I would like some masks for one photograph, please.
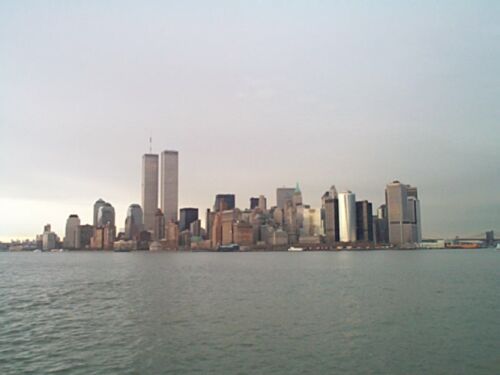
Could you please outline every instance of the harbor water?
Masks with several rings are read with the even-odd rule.
[[[131,252],[0,253],[0,374],[351,374],[500,374],[500,252],[493,249],[480,250],[388,251],[203,253]]]

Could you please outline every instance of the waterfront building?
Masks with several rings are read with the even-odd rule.
[[[221,218],[222,241],[222,245],[225,245],[234,243],[233,224],[238,218],[239,210],[233,209],[235,210],[228,210],[220,212]]]
[[[389,243],[388,227],[387,214],[387,208],[385,204],[381,204],[377,210],[377,215],[378,216],[374,217],[375,230],[374,240],[376,240],[376,243],[381,243],[385,244]]]
[[[108,222],[103,228],[102,235],[102,242],[103,240],[102,248],[105,250],[113,250],[114,242],[115,240],[116,230],[115,226]]]
[[[401,245],[405,243],[403,225],[408,222],[408,207],[407,203],[408,197],[408,192],[407,185],[402,184],[398,181],[394,181],[386,186],[386,201],[388,220],[389,238],[389,242],[394,245]]]
[[[370,242],[374,242],[373,229],[373,222],[372,203],[366,201],[362,201],[356,202],[356,235],[357,241]]]
[[[137,204],[131,204],[127,211],[127,215],[125,223],[125,238],[128,240],[138,240],[140,232],[143,230],[143,212],[141,206]]]
[[[94,233],[92,238],[91,239],[91,243],[90,245],[91,249],[98,250],[102,250],[104,247],[104,228],[102,227],[96,227],[98,228],[94,228]]]
[[[241,246],[251,246],[254,242],[254,232],[253,227],[249,222],[239,221],[233,224],[233,238],[235,243]]]
[[[322,216],[325,236],[326,238],[326,243],[333,244],[340,241],[339,222],[339,206],[338,195],[335,186],[332,186],[329,191],[324,194],[322,198]]]
[[[396,246],[404,246],[413,245],[421,240],[420,213],[420,207],[418,199],[417,189],[408,185],[403,184],[398,181],[394,181],[386,186],[386,202],[389,242]]]
[[[43,250],[46,251],[51,250],[56,248],[57,237],[55,233],[53,232],[47,232],[43,234],[42,242]]]
[[[289,244],[289,235],[284,231],[280,229],[278,229],[273,232],[272,231],[271,240],[271,245],[275,247],[280,247],[285,246]]]
[[[179,230],[182,232],[186,230],[189,230],[191,223],[192,223],[198,220],[198,216],[199,212],[197,208],[181,208],[180,211]]]
[[[303,213],[303,224],[300,230],[300,237],[315,237],[319,238],[323,233],[321,222],[321,210],[312,208],[304,208]]]
[[[411,226],[411,230],[412,242],[418,243],[422,241],[421,231],[420,212],[420,204],[418,199],[413,194],[412,196],[408,196],[407,201],[408,206],[409,222],[408,226]]]
[[[153,234],[153,240],[157,241],[161,240],[165,238],[165,220],[163,212],[158,208],[156,211],[154,219]]]
[[[295,188],[291,188],[283,187],[281,188],[277,188],[276,192],[277,202],[277,207],[281,209],[284,209],[287,201],[292,201],[295,190]]]
[[[110,203],[104,202],[104,204],[100,205],[98,210],[97,221],[97,227],[104,227],[107,223],[111,224],[111,226],[115,226],[115,212],[114,208]]]
[[[57,240],[57,235],[53,232],[51,230],[51,226],[52,225],[48,224],[44,226],[44,231],[42,235],[42,249],[45,251],[49,251],[56,248]]]
[[[206,231],[207,235],[207,238],[210,239],[212,238],[212,229],[215,216],[216,213],[215,212],[211,212],[210,208],[208,208],[207,207],[205,221],[206,219],[205,226]]]
[[[98,226],[98,215],[99,209],[102,205],[103,207],[106,202],[104,200],[100,199],[99,199],[94,203],[93,210],[93,226],[96,227]]]
[[[167,221],[166,230],[166,236],[167,248],[173,250],[177,250],[179,246],[179,227],[177,223],[172,220],[171,219],[168,223]]]
[[[68,218],[66,224],[64,242],[64,248],[69,249],[80,249],[80,220],[77,214],[71,214]]]
[[[222,244],[222,221],[221,212],[215,212],[217,213],[212,213],[211,218],[211,223],[209,237],[210,235],[211,246],[212,248],[216,248],[220,245]]]
[[[214,205],[214,211],[218,212],[220,211],[231,210],[235,209],[235,195],[233,194],[217,194],[216,197]]]
[[[298,207],[294,206],[292,199],[285,202],[285,207],[283,211],[283,223],[284,223],[283,227],[286,233],[288,233],[289,241],[292,244],[297,242],[298,238],[298,234],[299,228],[297,216],[297,208]]]
[[[356,207],[355,194],[350,191],[346,191],[338,194],[339,208],[339,227],[340,241],[345,242],[352,242],[356,241]]]
[[[86,249],[90,247],[91,239],[93,235],[94,228],[92,225],[86,224],[85,225],[81,225],[79,226],[80,238],[80,248],[82,249]]]
[[[179,171],[178,162],[178,151],[167,151],[169,150],[161,152],[161,184],[160,191],[161,209],[164,214],[166,222],[170,220],[176,222],[178,219],[178,175]]]
[[[157,154],[144,154],[142,158],[142,184],[141,188],[142,194],[142,205],[144,217],[144,224],[145,230],[154,231],[155,217],[158,207],[158,187],[159,183],[158,179],[159,173],[159,158]]]

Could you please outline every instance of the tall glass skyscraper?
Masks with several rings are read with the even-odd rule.
[[[356,241],[356,201],[355,194],[350,191],[338,193],[339,211],[339,221],[340,241],[345,242],[352,242]]]
[[[94,204],[93,211],[93,226],[96,227],[98,226],[98,214],[100,207],[104,206],[106,202],[102,199],[98,199]]]
[[[178,221],[178,152],[166,150],[161,153],[161,184],[160,191],[161,209],[165,216],[166,222],[171,221]]]
[[[142,205],[144,217],[144,225],[146,230],[153,231],[154,227],[156,210],[158,209],[158,190],[159,158],[157,154],[144,154],[142,160]]]
[[[402,183],[398,181],[394,181],[386,186],[386,199],[389,240],[390,243],[397,246],[404,246],[413,244],[421,241],[420,206],[418,198],[417,188]]]
[[[125,223],[125,238],[130,239],[137,240],[141,231],[143,230],[143,211],[140,205],[136,204],[131,204],[127,211],[127,215]]]

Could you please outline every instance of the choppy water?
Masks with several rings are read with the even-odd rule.
[[[58,254],[0,253],[0,374],[4,374],[300,374],[500,374],[500,252],[493,250],[476,251],[391,251],[323,253],[64,253]]]

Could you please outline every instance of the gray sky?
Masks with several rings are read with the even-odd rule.
[[[275,187],[301,185],[305,202],[319,208],[321,195],[333,183],[340,190],[349,189],[378,206],[384,201],[384,185],[394,179],[419,187],[424,237],[478,234],[492,228],[500,232],[500,1],[247,1],[152,2],[100,1],[1,1],[0,10],[0,240],[36,235],[47,222],[62,236],[67,215],[77,213],[84,223],[92,221],[92,202],[101,197],[116,206],[118,227],[122,227],[128,204],[140,202],[141,155],[148,150],[148,138],[152,132],[154,153],[173,148],[180,152],[180,206],[195,206],[203,210],[212,205],[217,192],[235,192],[239,207],[247,207],[249,196],[267,195],[269,203],[275,204]]]

